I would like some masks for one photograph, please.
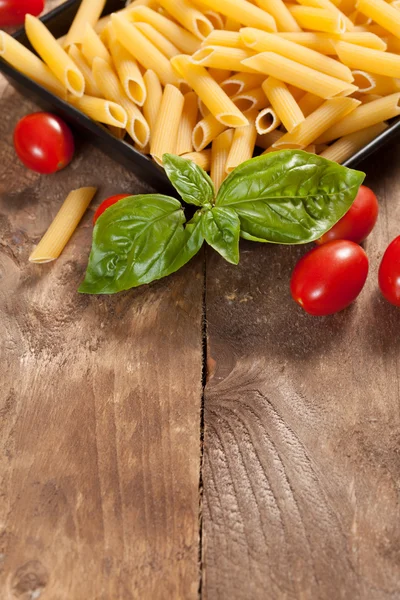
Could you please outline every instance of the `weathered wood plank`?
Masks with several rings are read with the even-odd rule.
[[[400,215],[398,169],[400,146],[393,146],[368,162],[369,183],[380,196],[381,213],[377,229],[365,245],[371,261],[370,279],[357,304],[341,314],[320,319],[307,316],[290,300],[289,283],[292,268],[305,249],[243,243],[240,267],[231,267],[214,253],[207,254],[207,309],[210,379],[205,396],[203,579],[204,598],[209,600],[278,599],[376,599],[400,598],[399,407],[399,343],[400,311],[386,303],[377,292],[377,271],[379,260],[388,242],[399,233]]]
[[[28,263],[28,255],[45,230],[69,190],[84,185],[97,185],[100,189],[96,203],[112,193],[130,191],[137,194],[145,189],[133,176],[90,146],[81,146],[71,166],[56,175],[45,177],[27,171],[16,159],[12,146],[12,130],[18,118],[36,108],[8,87],[3,90],[0,106],[0,241],[0,381],[0,598],[27,600],[107,600],[197,598],[198,583],[198,511],[200,406],[202,391],[202,328],[203,260],[201,255],[177,275],[149,287],[112,297],[85,297],[75,291],[83,276],[90,246],[92,209],[87,215],[58,262],[37,267]]]

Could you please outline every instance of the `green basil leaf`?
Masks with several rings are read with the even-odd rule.
[[[257,241],[290,244],[299,244],[314,241],[331,228],[350,208],[364,179],[365,174],[342,166],[318,156],[298,150],[284,150],[260,156],[243,163],[233,171],[223,183],[216,199],[216,206],[233,208],[240,218],[242,238]]]
[[[190,260],[200,248],[203,242],[200,227],[184,226],[185,218],[181,203],[176,199],[160,195],[140,195],[123,199],[105,211],[97,221],[94,231],[92,249],[85,279],[79,288],[80,292],[90,294],[111,294],[152,282],[173,273]]]
[[[203,234],[206,241],[211,246],[225,258],[229,263],[238,264],[239,260],[240,221],[236,212],[232,209],[225,207],[216,207],[205,212],[202,217],[203,227]]]
[[[213,182],[205,171],[194,162],[172,154],[163,154],[163,166],[171,182],[186,203],[202,206],[213,204],[215,196],[215,190]]]

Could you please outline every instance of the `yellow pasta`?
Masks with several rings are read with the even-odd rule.
[[[200,152],[191,152],[183,155],[182,158],[193,161],[195,163],[206,171],[210,171],[211,163],[211,149],[207,149]]]
[[[85,82],[84,77],[68,54],[60,47],[56,40],[42,22],[38,19],[30,14],[26,15],[25,24],[26,33],[32,45],[56,77],[66,88],[70,93],[78,97],[83,95],[85,88]]]
[[[253,27],[258,27],[263,30],[270,31],[275,31],[277,30],[275,21],[273,17],[265,11],[245,0],[218,0],[218,11],[222,14],[241,24]],[[202,0],[202,3],[212,9],[215,9],[215,0]]]
[[[360,105],[360,102],[351,98],[334,98],[324,102],[319,108],[310,115],[301,123],[297,127],[293,132],[286,134],[275,143],[274,147],[278,149],[291,148],[304,149],[319,138],[322,134],[332,126],[336,128],[336,123],[344,116],[354,112],[355,108]]]
[[[398,38],[400,38],[400,11],[383,0],[357,0],[356,9],[367,17],[371,18],[376,23],[391,33]]]
[[[198,105],[199,111],[202,117],[203,118],[204,118],[211,114],[209,110],[205,105],[199,97],[198,99]]]
[[[305,118],[298,104],[284,83],[270,76],[264,83],[262,87],[263,90],[280,120],[289,133],[293,131]]]
[[[149,70],[144,73],[143,79],[147,90],[146,99],[143,106],[143,113],[149,125],[151,132],[153,132],[159,111],[162,99],[162,87],[157,75],[154,71]]]
[[[73,44],[68,47],[68,53],[84,77],[85,81],[85,94],[96,97],[101,97],[101,93],[96,83],[91,69],[87,63],[81,52],[76,45]]]
[[[217,192],[227,175],[226,170],[226,165],[233,139],[234,133],[232,129],[229,129],[221,134],[212,142],[211,157],[211,169],[210,176],[214,184],[216,190]]]
[[[254,55],[252,51],[243,49],[219,46],[207,46],[200,49],[192,55],[191,59],[192,63],[208,67],[226,69],[233,71],[254,72],[254,70],[244,66],[242,61]]]
[[[257,146],[265,150],[269,148],[284,135],[284,133],[276,129],[262,135],[258,134],[256,141],[256,146]]]
[[[357,69],[390,77],[400,78],[400,56],[390,53],[363,47],[345,42],[336,42],[334,46],[340,60],[350,68]]]
[[[137,22],[135,25],[137,29],[147,37],[147,39],[151,41],[157,49],[169,59],[176,55],[180,54],[180,50],[173,44],[164,36],[160,33],[151,25],[147,23],[143,23]]]
[[[356,108],[351,115],[346,116],[329,129],[318,138],[317,143],[326,143],[336,139],[377,124],[397,116],[400,114],[400,93],[396,93],[389,96],[381,98],[367,104],[363,104]]]
[[[209,35],[214,28],[210,20],[205,17],[203,13],[198,10],[186,0],[158,0],[160,5],[170,14],[186,29],[198,38],[203,39]],[[211,6],[211,8],[215,8],[215,6]]]
[[[68,47],[69,45],[82,43],[86,28],[88,24],[94,27],[98,21],[106,3],[106,0],[82,0],[78,10],[66,37],[64,43],[64,47]]]
[[[80,98],[71,98],[71,103],[77,108],[94,120],[106,124],[124,129],[127,125],[128,116],[124,108],[117,103],[94,97],[85,95]]]
[[[283,1],[284,0],[256,0],[256,4],[261,8],[272,15],[274,17],[278,31],[297,32],[301,31],[301,29]]]
[[[265,78],[266,77],[257,73],[236,73],[221,83],[222,89],[226,92],[228,96],[232,97],[245,92],[252,89],[256,87],[260,87]]]
[[[96,83],[104,97],[109,100],[115,102],[124,108],[128,116],[127,131],[134,141],[142,148],[146,146],[150,138],[150,129],[148,124],[142,113],[135,104],[128,99],[124,92],[122,85],[114,71],[108,63],[100,58],[96,58],[93,62],[92,70]]]
[[[192,140],[194,128],[197,122],[198,108],[197,95],[193,92],[189,92],[184,97],[184,105],[178,131],[175,151],[177,155],[185,154],[193,151],[193,145]]]
[[[93,187],[85,187],[70,192],[52,223],[39,243],[30,256],[28,261],[40,264],[50,262],[58,258],[73,234],[93,198],[96,193],[97,189]]]
[[[325,55],[332,55],[336,54],[333,46],[332,41],[347,41],[347,42],[384,51],[387,47],[386,42],[372,32],[363,32],[353,31],[340,34],[335,34],[319,32],[284,33],[277,33],[278,36],[306,47]]]
[[[256,111],[253,111],[249,116],[249,125],[235,129],[233,138],[229,153],[226,162],[225,169],[228,174],[243,162],[249,160],[253,157],[257,135],[255,124]]]
[[[64,87],[59,81],[48,67],[32,52],[4,31],[0,31],[0,57],[4,59],[16,69],[61,98],[66,96],[66,91]]]
[[[241,36],[239,31],[236,32],[224,30],[214,30],[209,34],[207,38],[203,40],[201,47],[209,46],[221,46],[235,48],[245,48],[245,47],[241,39]]]
[[[225,28],[227,31],[231,31],[238,32],[242,26],[242,24],[232,18],[228,17],[227,16],[225,23]]]
[[[258,87],[238,95],[232,97],[232,100],[237,107],[248,117],[247,112],[253,110],[259,110],[263,109],[267,106],[268,102],[265,93],[262,88]]]
[[[248,124],[246,117],[239,111],[232,101],[211,76],[204,67],[191,63],[190,57],[183,55],[172,58],[171,63],[179,74],[192,88],[197,94],[217,120],[229,127],[236,127],[243,126]]]
[[[280,126],[281,122],[279,118],[273,108],[269,107],[259,112],[255,122],[256,130],[259,135],[262,135],[270,132]]]
[[[94,58],[99,57],[111,63],[111,57],[106,47],[100,39],[98,35],[90,25],[87,25],[83,37],[81,45],[81,51],[87,62],[91,67],[93,62]]]
[[[113,27],[118,40],[134,57],[146,69],[150,69],[155,71],[163,85],[170,84],[179,85],[178,80],[174,73],[169,60],[133,25],[116,13],[112,15]]]
[[[143,6],[139,6],[126,13],[126,17],[134,22],[145,22],[151,25],[183,52],[191,54],[199,48],[201,42],[195,36],[174,22],[150,8]]]
[[[278,78],[286,83],[291,84],[301,89],[315,94],[323,98],[329,98],[340,93],[349,94],[358,90],[355,86],[306,66],[272,52],[264,52],[243,61],[247,66],[271,76]]]
[[[150,152],[153,158],[158,164],[162,165],[162,158],[165,153],[175,153],[176,143],[179,126],[184,105],[184,97],[180,91],[173,85],[167,84],[164,90],[159,112],[151,139],[151,143]]]
[[[322,55],[315,51],[297,44],[273,34],[268,33],[252,28],[243,28],[240,33],[243,41],[247,47],[258,52],[270,51],[295,61],[320,72],[342,80],[351,83],[353,79],[350,69],[331,58]]]
[[[387,95],[400,91],[400,79],[373,74],[358,70],[354,70],[353,73],[355,86],[356,84],[360,92],[364,94]]]
[[[208,19],[216,30],[222,30],[224,27],[224,21],[221,15],[217,12],[210,10],[204,10],[203,12],[204,16]]]
[[[217,83],[220,83],[225,80],[231,75],[231,71],[225,70],[226,69],[209,68],[208,71],[209,73]]]
[[[389,127],[384,123],[379,123],[348,135],[341,138],[323,151],[319,155],[325,158],[337,162],[341,164],[353,156],[358,151],[365,146]]]
[[[219,135],[226,129],[226,126],[216,120],[214,116],[210,114],[197,123],[193,131],[192,140],[193,146],[195,150],[199,152],[205,148]]]
[[[323,104],[323,99],[313,94],[308,92],[303,97],[299,99],[298,104],[300,109],[306,118],[308,116]]]
[[[350,19],[334,4],[329,0],[298,0],[298,3],[304,6],[319,8],[323,8],[328,10],[339,16],[344,22],[346,31],[353,31],[354,25]]]
[[[112,59],[126,95],[131,100],[139,106],[143,106],[147,96],[147,92],[143,77],[136,61],[130,53],[117,41],[113,41],[111,48]]]
[[[346,26],[344,20],[340,14],[336,14],[327,9],[310,7],[306,6],[290,5],[290,11],[298,23],[302,28],[324,32],[333,33],[342,33],[346,31]]]

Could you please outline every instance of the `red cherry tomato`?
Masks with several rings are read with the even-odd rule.
[[[396,306],[400,307],[400,236],[397,236],[391,243],[386,250],[381,262],[378,276],[380,289],[384,297],[391,303]]]
[[[298,262],[293,272],[291,282],[291,292],[294,300],[308,313],[315,316],[323,316],[339,312],[351,304],[361,292],[367,278],[369,265],[367,255],[361,247],[353,242],[344,240],[336,240],[311,250]]]
[[[26,14],[30,14],[37,16],[42,13],[44,6],[44,0],[0,0],[0,27],[15,26],[22,25]]]
[[[333,228],[323,235],[316,243],[320,245],[324,244],[333,240],[341,239],[350,240],[356,243],[360,243],[366,239],[373,229],[376,223],[378,217],[379,207],[376,196],[371,189],[365,186],[361,186],[354,202],[349,210]]]
[[[120,200],[128,197],[132,194],[118,194],[120,195],[115,195],[104,200],[101,204],[97,209],[94,216],[93,221],[93,225],[95,225],[97,220],[108,208],[116,203]]]
[[[72,133],[68,126],[58,117],[50,113],[39,112],[28,115],[20,120],[17,125],[14,132],[14,144],[17,155],[26,167],[43,174],[50,174],[59,171],[65,167],[71,162],[74,152],[74,141]]]

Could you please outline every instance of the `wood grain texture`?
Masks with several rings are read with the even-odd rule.
[[[35,266],[28,263],[28,255],[46,229],[70,189],[90,184],[100,187],[94,206],[107,196],[117,192],[141,193],[146,190],[132,175],[90,146],[81,145],[71,166],[56,175],[44,177],[26,170],[17,160],[12,147],[12,133],[16,120],[36,107],[2,83],[0,133],[0,533],[0,599],[6,600],[110,600],[196,598],[199,580],[198,559],[198,511],[200,406],[202,391],[202,337],[203,259],[201,255],[175,276],[153,285],[113,297],[90,297],[77,294],[90,250],[92,207],[59,260],[48,265]]]
[[[398,172],[400,146],[392,146],[365,165],[369,184],[379,193],[381,212],[378,226],[365,246],[372,263],[368,283],[357,303],[345,312],[326,318],[307,317],[291,300],[289,289],[290,272],[305,249],[243,243],[239,268],[229,266],[214,253],[207,253],[207,316],[209,343],[209,379],[205,399],[205,414],[203,488],[203,597],[209,600],[340,599],[384,600],[400,598],[400,477],[399,350],[400,311],[382,300],[377,289],[377,267],[387,243],[399,233],[400,214]]]

